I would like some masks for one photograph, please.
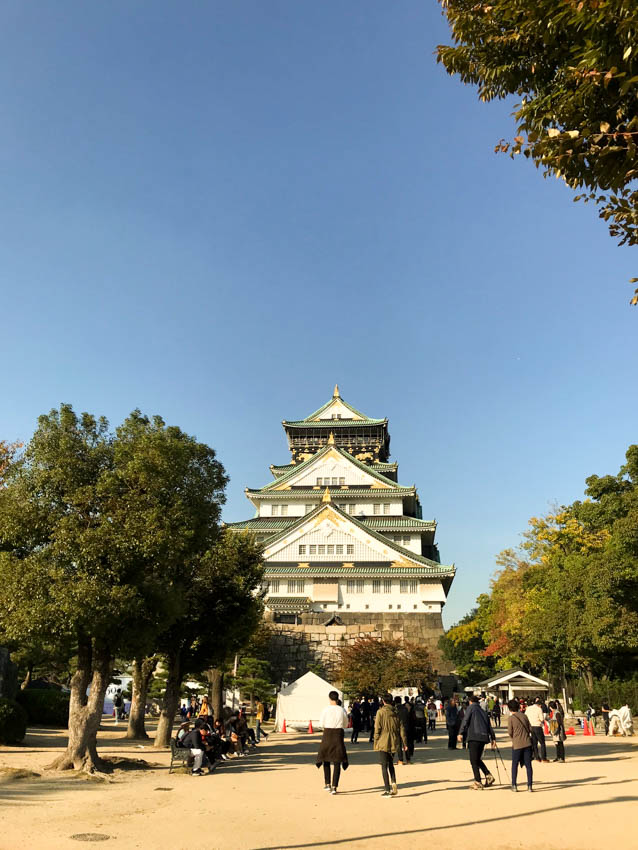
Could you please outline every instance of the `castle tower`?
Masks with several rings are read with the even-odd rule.
[[[274,480],[262,488],[245,490],[257,513],[253,519],[230,524],[232,529],[253,531],[264,547],[267,619],[272,621],[280,658],[279,674],[289,679],[306,672],[308,665],[318,665],[329,675],[338,661],[337,648],[361,635],[401,638],[427,645],[432,654],[434,667],[442,670],[437,645],[443,631],[441,614],[456,568],[441,564],[435,540],[436,522],[423,519],[416,487],[398,484],[398,465],[389,461],[388,419],[371,419],[343,400],[336,385],[331,400],[302,420],[282,421],[292,458],[290,464],[270,467]]]

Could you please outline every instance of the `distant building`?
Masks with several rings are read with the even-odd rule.
[[[331,400],[303,420],[282,421],[292,456],[291,464],[270,467],[274,480],[262,488],[245,490],[257,513],[253,519],[230,524],[232,529],[253,531],[264,546],[267,588],[266,604],[267,618],[274,624],[281,658],[281,675],[288,678],[303,674],[309,665],[317,665],[329,674],[337,661],[337,648],[361,635],[401,638],[429,645],[436,668],[441,666],[436,643],[443,632],[441,614],[456,569],[441,564],[435,540],[436,522],[423,519],[416,487],[398,484],[398,464],[389,461],[388,419],[371,419],[343,400],[336,386]]]

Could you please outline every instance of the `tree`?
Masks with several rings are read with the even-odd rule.
[[[460,679],[469,684],[482,680],[492,673],[495,666],[494,659],[485,655],[487,644],[485,637],[489,626],[489,610],[490,598],[488,594],[482,594],[477,600],[478,606],[471,611],[452,627],[439,639],[439,646],[445,658],[454,664],[455,670]]]
[[[232,677],[231,686],[238,689],[241,694],[248,695],[250,703],[250,711],[254,713],[255,699],[262,700],[273,695],[275,689],[274,684],[270,681],[271,675],[269,664],[265,661],[249,656],[243,656],[238,666],[236,675]]]
[[[179,701],[181,684],[188,673],[198,674],[207,669],[222,666],[228,657],[242,648],[257,629],[263,614],[262,596],[258,593],[263,577],[262,547],[256,542],[253,534],[225,530],[211,549],[197,563],[191,571],[187,572],[184,590],[186,602],[184,613],[160,636],[158,649],[162,652],[166,669],[166,687],[154,746],[160,748],[168,746]]]
[[[107,420],[84,414],[79,418],[68,404],[40,418],[38,427],[19,462],[9,469],[6,485],[0,492],[0,618],[0,633],[17,642],[37,636],[55,642],[73,641],[78,659],[71,683],[68,750],[51,766],[92,771],[104,767],[97,753],[96,739],[114,656],[133,657],[184,611],[187,601],[177,580],[181,567],[209,549],[216,536],[226,477],[214,451],[156,417],[151,421],[136,411],[111,435]]]
[[[416,687],[423,691],[431,685],[434,679],[429,652],[419,645],[399,640],[381,640],[369,637],[360,637],[353,644],[340,648],[340,667],[339,674],[346,696],[364,695],[379,695],[400,687]]]
[[[440,0],[451,28],[454,46],[438,45],[438,58],[450,75],[458,74],[463,82],[476,85],[482,102],[514,95],[520,98],[514,113],[518,131],[511,143],[501,141],[495,148],[513,156],[522,153],[547,175],[559,177],[571,188],[587,190],[576,198],[597,203],[600,217],[609,223],[610,234],[622,244],[638,245],[638,40],[638,8],[633,0],[567,0],[488,0]],[[631,303],[638,304],[638,289]]]

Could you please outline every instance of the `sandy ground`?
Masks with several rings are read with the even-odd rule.
[[[335,797],[323,791],[323,774],[313,766],[319,735],[273,733],[248,759],[222,765],[212,776],[168,775],[169,753],[122,740],[123,729],[106,722],[100,735],[100,754],[147,761],[146,768],[115,771],[108,784],[42,770],[65,741],[59,730],[31,729],[22,747],[0,748],[0,768],[26,768],[41,776],[9,781],[0,769],[0,849],[11,850],[18,847],[63,850],[80,846],[73,834],[94,833],[110,837],[99,846],[169,850],[223,848],[263,850],[278,848],[387,848],[392,844],[500,850],[532,846],[537,850],[592,850],[607,847],[638,848],[638,738],[567,738],[567,764],[535,764],[535,791],[512,793],[501,764],[502,785],[481,791],[470,790],[471,775],[466,750],[447,751],[445,731],[437,729],[427,746],[418,745],[414,765],[398,767],[399,797],[381,799],[380,768],[367,741],[348,748],[352,760]],[[499,731],[499,745],[508,768],[510,752],[504,731]],[[494,756],[488,752],[488,765],[494,771]]]

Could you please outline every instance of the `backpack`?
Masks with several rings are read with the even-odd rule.
[[[554,718],[553,718],[549,721],[549,725],[550,733],[553,735],[557,735],[559,731],[560,727],[558,721]]]

